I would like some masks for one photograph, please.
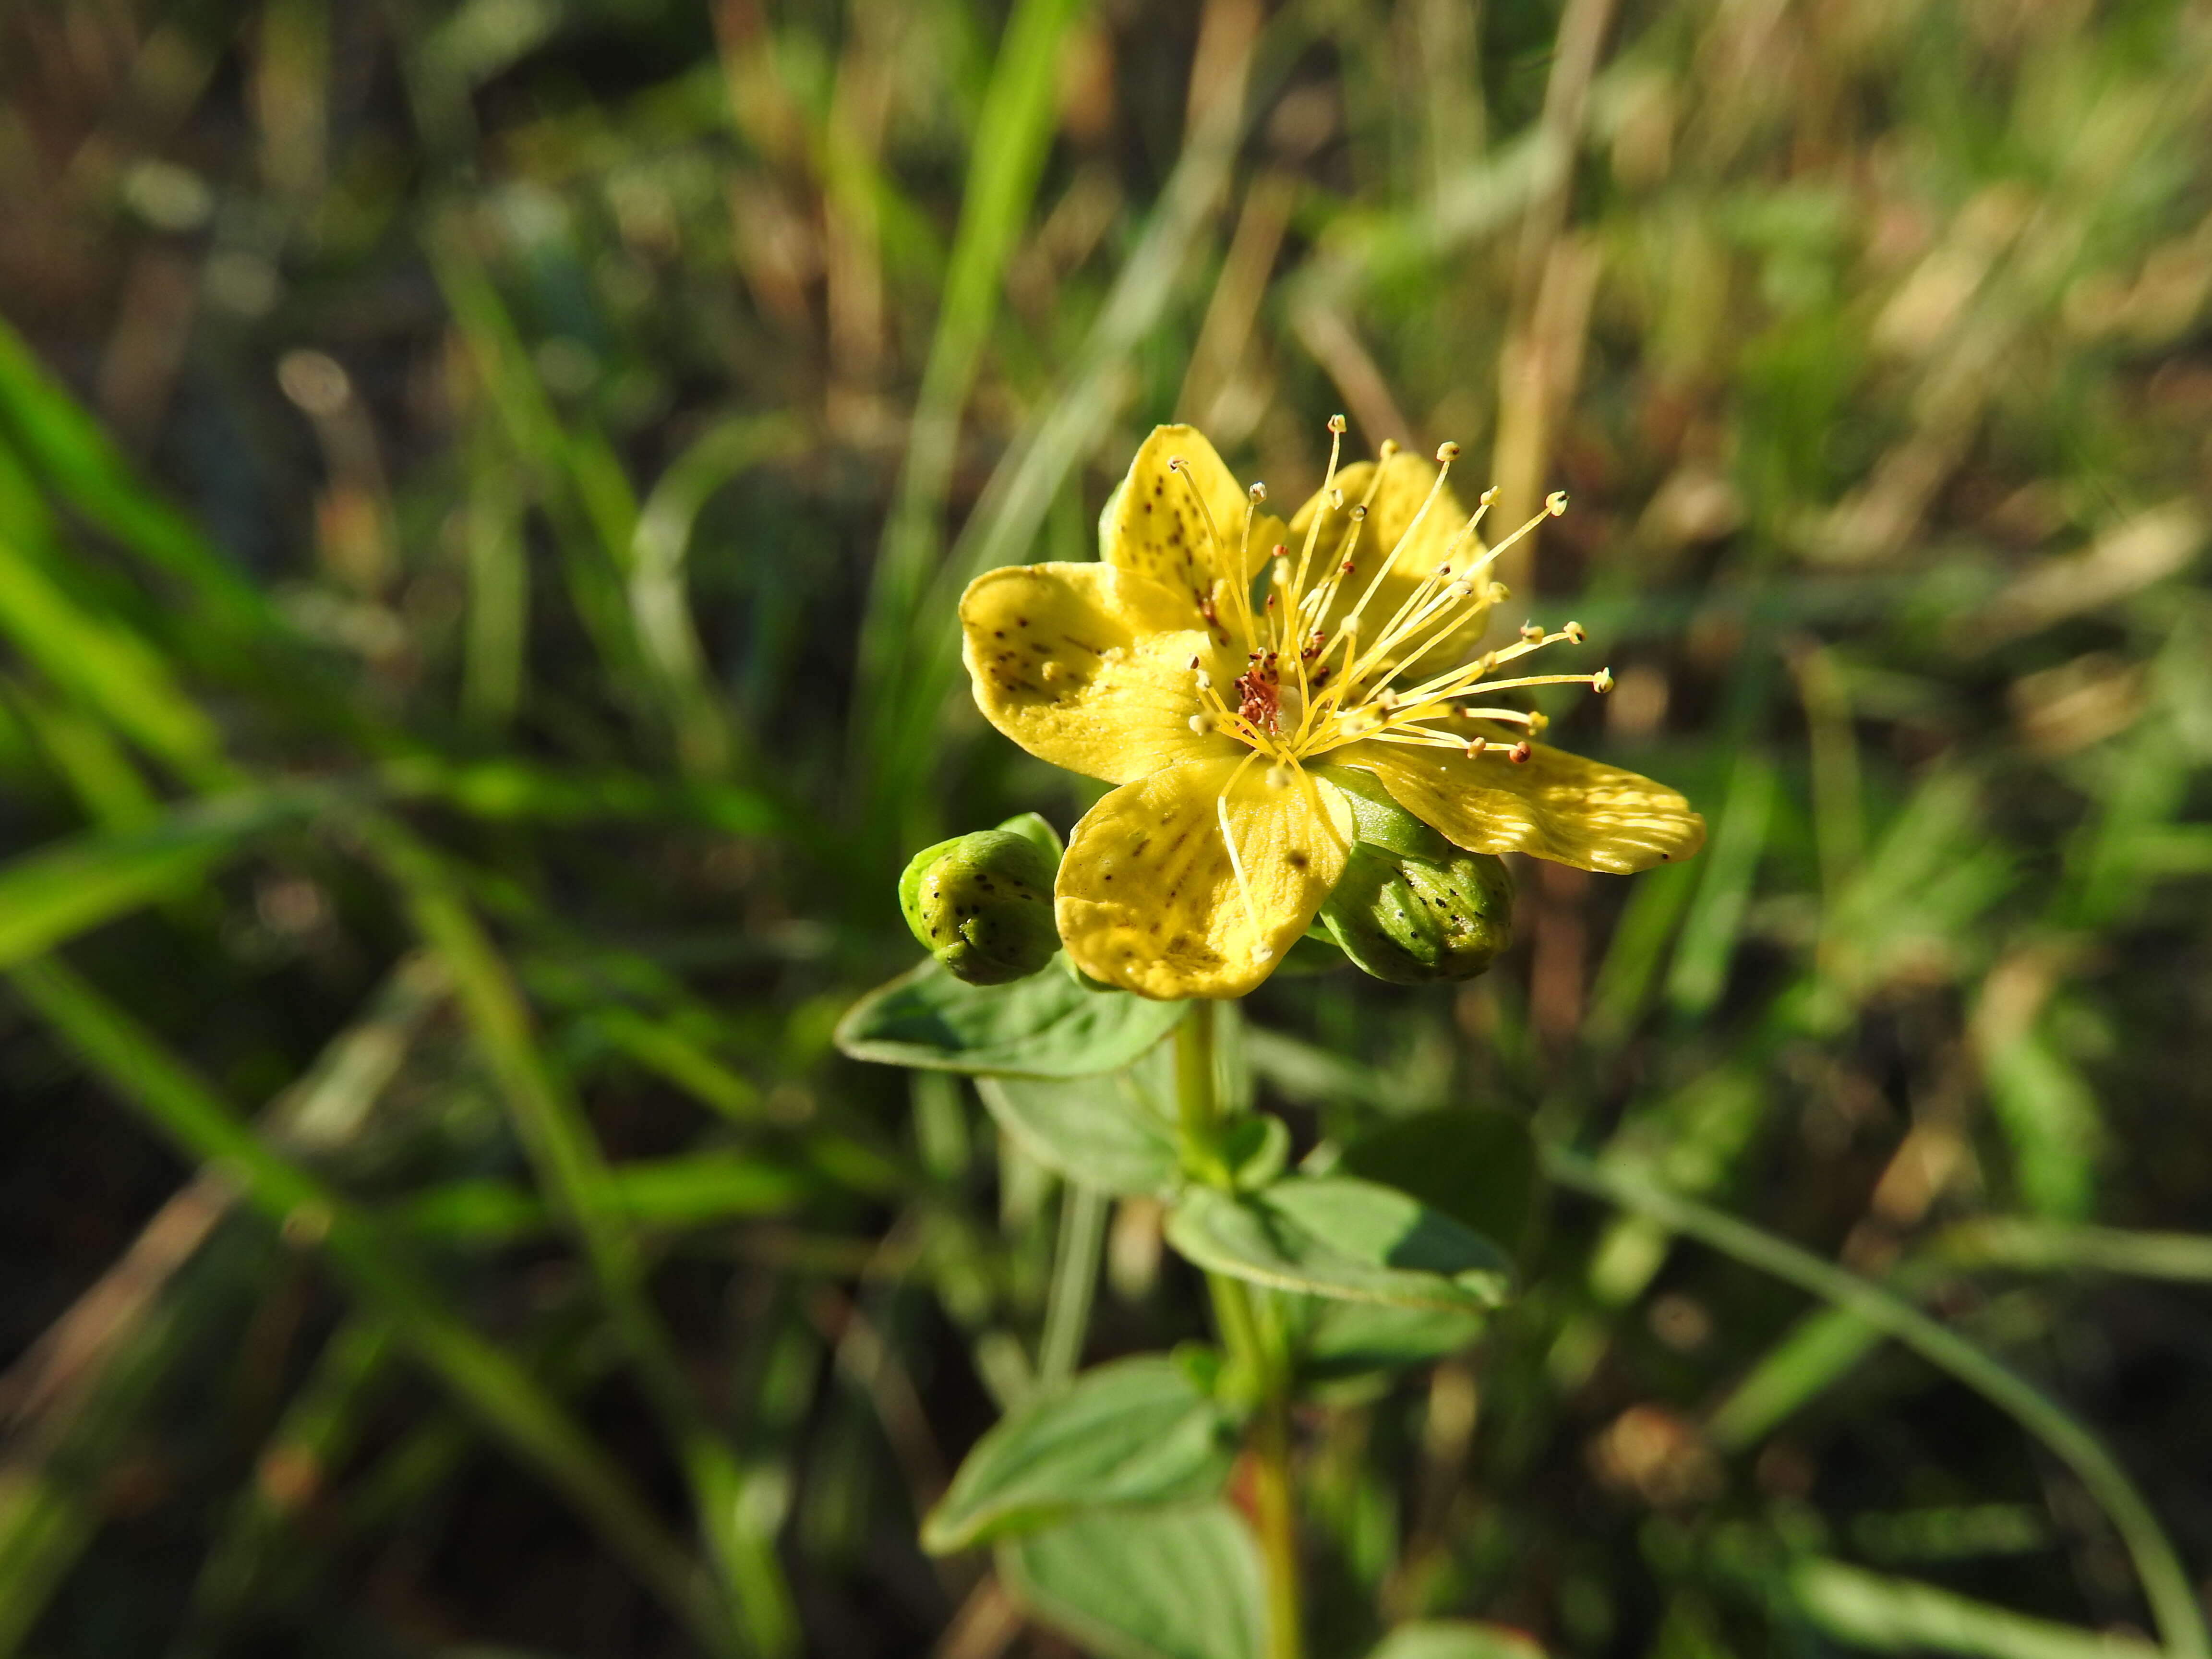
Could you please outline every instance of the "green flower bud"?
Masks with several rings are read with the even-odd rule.
[[[958,979],[979,987],[1003,984],[1033,975],[1048,964],[1059,947],[1052,893],[1060,852],[1058,838],[1036,814],[1024,814],[995,829],[962,836],[925,848],[910,860],[898,884],[901,908],[916,939]]]
[[[1333,767],[1326,774],[1350,796],[1358,836],[1338,884],[1318,914],[1322,928],[1360,969],[1376,977],[1398,985],[1450,982],[1468,980],[1485,971],[1510,943],[1513,885],[1509,872],[1495,855],[1464,852],[1396,805],[1369,775]]]

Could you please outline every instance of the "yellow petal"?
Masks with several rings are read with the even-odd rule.
[[[1346,503],[1342,511],[1332,509],[1319,492],[1303,506],[1289,525],[1288,542],[1295,558],[1317,514],[1322,520],[1308,586],[1316,584],[1342,560],[1352,525],[1351,509],[1365,501],[1370,509],[1353,555],[1358,568],[1346,579],[1322,624],[1332,634],[1350,606],[1366,592],[1380,558],[1390,557],[1389,569],[1362,608],[1363,635],[1371,641],[1398,611],[1416,585],[1447,560],[1463,573],[1486,550],[1479,535],[1460,538],[1469,515],[1447,483],[1424,516],[1419,511],[1438,473],[1437,463],[1401,452],[1381,464],[1381,480],[1376,483],[1377,464],[1362,461],[1339,470],[1334,484]],[[1451,623],[1443,640],[1419,659],[1423,671],[1448,668],[1469,653],[1486,631],[1488,606],[1479,595],[1463,601],[1451,614]],[[1426,643],[1425,631],[1413,644]]]
[[[1178,766],[1115,789],[1076,824],[1057,879],[1057,915],[1062,939],[1076,963],[1094,977],[1154,999],[1229,998],[1243,994],[1264,980],[1306,928],[1340,876],[1351,838],[1351,816],[1336,788],[1296,769],[1279,787],[1267,782],[1266,762],[1218,759]],[[1237,853],[1233,862],[1222,834],[1223,801]]]
[[[1471,758],[1460,750],[1369,740],[1331,751],[1330,762],[1370,769],[1398,803],[1465,849],[1497,854],[1515,851],[1591,870],[1627,874],[1693,855],[1705,841],[1705,823],[1682,796],[1645,777],[1539,744],[1528,762],[1516,765],[1499,745]]]
[[[1110,501],[1102,526],[1103,557],[1115,567],[1152,577],[1196,607],[1216,599],[1216,579],[1245,583],[1286,534],[1279,518],[1261,514],[1246,535],[1245,516],[1249,498],[1203,434],[1186,424],[1156,427],[1133,459],[1125,480]],[[1224,629],[1236,623],[1232,604],[1216,603]],[[1187,614],[1183,626],[1200,626],[1199,617]],[[1182,462],[1180,478],[1170,463]]]
[[[1069,769],[1119,784],[1186,760],[1246,751],[1227,737],[1193,732],[1189,721],[1202,710],[1189,660],[1195,655],[1212,667],[1217,686],[1231,689],[1243,663],[1215,659],[1217,647],[1174,594],[1141,576],[1100,564],[1050,563],[988,571],[969,585],[960,603],[964,659],[980,709],[998,729],[1035,756]]]

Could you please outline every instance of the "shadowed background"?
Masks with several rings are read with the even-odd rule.
[[[1617,690],[1547,702],[1560,740],[1680,787],[1713,830],[1696,861],[1629,881],[1524,864],[1514,952],[1470,986],[1409,993],[1342,974],[1269,986],[1249,1006],[1251,1063],[1305,1142],[1419,1106],[1473,1099],[1884,1283],[2065,1400],[2140,1483],[2191,1572],[2212,1571],[2212,1147],[2211,611],[2202,572],[2212,450],[2212,13],[2172,0],[16,0],[0,27],[0,1651],[54,1656],[634,1656],[687,1653],[684,1552],[705,1549],[764,1656],[1066,1653],[1018,1618],[976,1557],[926,1559],[915,1518],[1032,1366],[1061,1196],[957,1085],[836,1059],[829,1031],[854,994],[911,961],[892,884],[911,848],[1034,806],[1065,830],[1091,796],[983,728],[958,669],[951,600],[977,569],[1093,553],[1098,507],[1152,422],[1191,420],[1280,504],[1315,487],[1339,409],[1352,447],[1456,440],[1510,523],[1564,488],[1506,617],[1583,622]],[[2150,1653],[2138,1565],[2071,1467],[1988,1398],[1730,1253],[1555,1193],[1529,1291],[1468,1353],[1303,1425],[1322,1655],[1424,1613],[1522,1625],[1562,1655]],[[1134,1200],[1110,1224],[1093,1358],[1196,1334],[1203,1297]],[[2123,1633],[2111,1647],[2008,1625],[1995,1609]],[[729,1517],[701,1547],[686,1492]]]

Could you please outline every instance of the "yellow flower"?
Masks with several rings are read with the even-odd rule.
[[[1363,769],[1404,808],[1471,852],[1519,851],[1584,868],[1627,873],[1695,853],[1704,824],[1680,796],[1644,777],[1528,742],[1542,716],[1467,700],[1516,688],[1569,682],[1609,689],[1608,674],[1498,675],[1541,647],[1583,639],[1577,623],[1553,634],[1525,627],[1518,641],[1464,662],[1504,590],[1491,580],[1491,562],[1514,538],[1487,549],[1446,484],[1454,445],[1431,464],[1385,446],[1380,460],[1336,469],[1343,420],[1334,418],[1328,480],[1288,526],[1262,512],[1263,487],[1241,488],[1204,435],[1185,425],[1155,428],[1102,519],[1103,562],[1004,568],[977,577],[961,600],[964,659],[980,708],[997,728],[1041,759],[1118,785],[1076,824],[1055,884],[1056,922],[1071,957],[1091,976],[1152,998],[1239,997],[1264,980],[1333,890],[1353,839],[1351,808],[1322,768]]]

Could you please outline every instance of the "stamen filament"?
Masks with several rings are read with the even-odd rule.
[[[1420,506],[1370,580],[1368,586],[1346,616],[1357,616],[1362,613],[1385,577],[1395,568],[1397,556],[1415,535],[1448,479],[1450,464],[1459,452],[1456,443],[1440,446],[1437,453],[1438,471]],[[1381,469],[1377,469],[1378,483]]]
[[[1267,945],[1228,812],[1228,799],[1244,772],[1259,757],[1257,750],[1237,763],[1216,800],[1216,816],[1249,927],[1254,936],[1255,957],[1262,962],[1271,959],[1274,951]]]
[[[1326,506],[1337,471],[1342,438],[1347,426],[1344,416],[1340,414],[1332,416],[1327,424],[1331,438],[1329,457],[1323,480],[1316,499],[1320,502],[1309,526],[1292,586],[1293,593],[1303,593],[1310,563],[1318,540],[1322,520],[1327,516]]]
[[[1179,456],[1170,459],[1169,470],[1181,479],[1196,507],[1218,556],[1226,556],[1227,545],[1183,458]],[[1224,580],[1217,576],[1217,586],[1227,586],[1234,594],[1243,624],[1242,632],[1248,643],[1254,640],[1257,632],[1252,613],[1248,582],[1243,577],[1241,556],[1235,580]]]

